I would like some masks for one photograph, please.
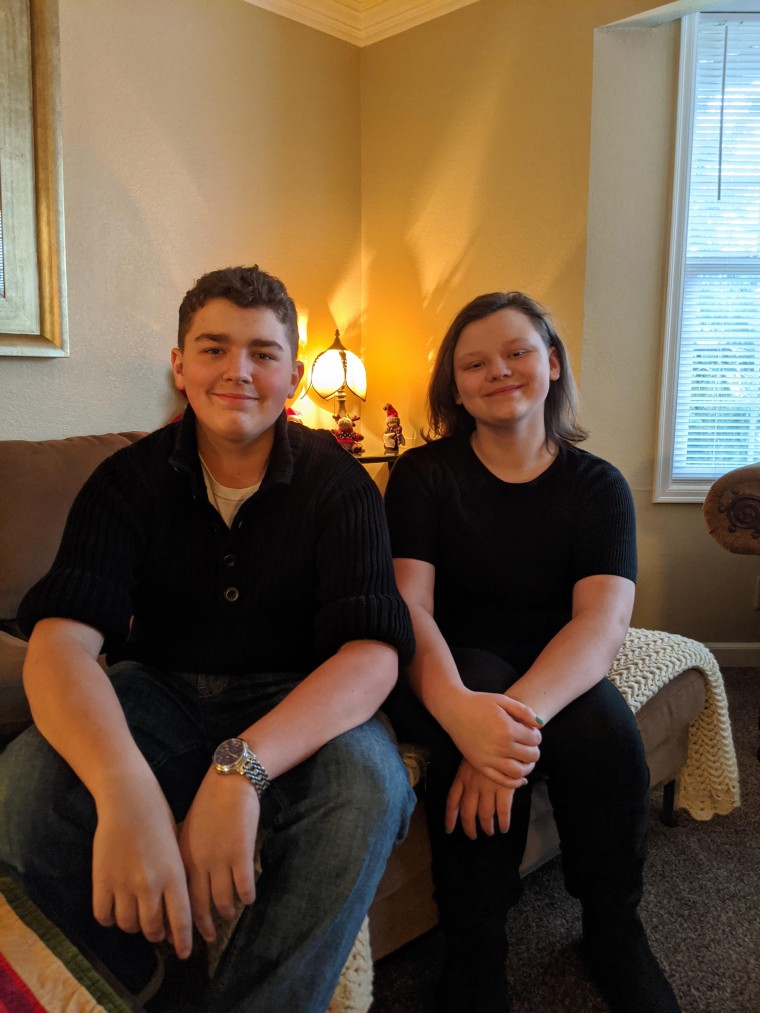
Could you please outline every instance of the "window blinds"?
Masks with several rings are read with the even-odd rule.
[[[688,204],[675,413],[672,479],[712,479],[736,467],[760,460],[760,20],[747,16],[732,18],[704,15],[698,24]]]

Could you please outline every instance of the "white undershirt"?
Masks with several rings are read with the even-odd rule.
[[[245,488],[234,488],[223,486],[215,480],[204,460],[201,456],[201,465],[209,501],[225,522],[227,526],[231,527],[235,516],[241,505],[260,488],[261,482]]]

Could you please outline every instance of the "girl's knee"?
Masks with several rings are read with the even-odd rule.
[[[601,780],[620,776],[633,781],[648,781],[648,772],[642,739],[634,714],[616,687],[606,679],[571,703],[549,723],[543,733],[542,755],[548,767],[562,767],[584,772],[585,776]]]
[[[455,648],[451,650],[463,683],[471,691],[502,694],[519,678],[519,673],[509,664],[495,653],[479,648]]]

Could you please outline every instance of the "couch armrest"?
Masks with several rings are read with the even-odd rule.
[[[31,715],[22,684],[22,672],[27,646],[25,642],[0,630],[0,741],[7,741],[31,722]]]
[[[14,621],[23,594],[48,571],[58,548],[66,519],[73,500],[86,479],[105,458],[141,438],[145,434],[130,432],[38,441],[10,440],[0,441],[0,474],[4,477],[0,487],[0,621]]]
[[[742,554],[760,554],[760,463],[733,470],[715,481],[709,490],[704,502],[703,511],[709,533],[722,547],[733,553]]]

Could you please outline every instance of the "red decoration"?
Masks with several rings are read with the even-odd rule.
[[[384,455],[397,455],[399,451],[399,447],[405,445],[405,439],[403,435],[400,419],[396,410],[392,404],[388,403],[383,406],[386,413],[386,427],[383,435]]]
[[[361,434],[356,432],[354,428],[354,422],[359,420],[359,416],[346,414],[342,416],[335,416],[337,424],[337,429],[330,430],[338,442],[349,452],[356,455],[363,454],[364,448],[358,445],[365,437]]]

